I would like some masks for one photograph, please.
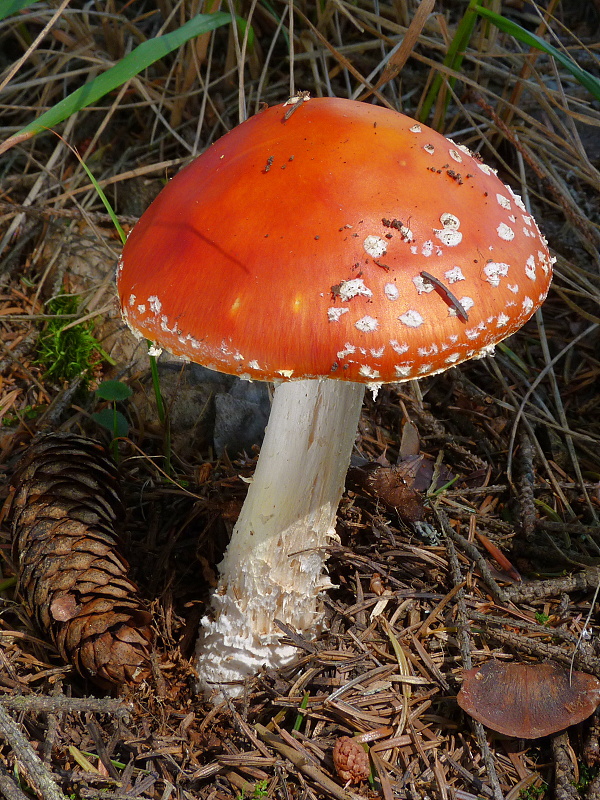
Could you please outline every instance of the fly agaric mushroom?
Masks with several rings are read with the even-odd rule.
[[[291,114],[281,105],[264,110],[224,136],[169,182],[128,237],[118,268],[118,288],[124,317],[133,330],[172,353],[214,369],[252,379],[278,382],[256,472],[220,570],[220,582],[202,627],[197,657],[203,687],[241,679],[265,665],[275,668],[291,660],[296,649],[281,644],[276,619],[304,634],[315,634],[322,618],[318,595],[330,584],[324,573],[325,555],[352,450],[365,387],[433,375],[468,359],[491,354],[494,345],[520,328],[544,300],[551,281],[552,262],[546,242],[518,196],[466,148],[396,112],[360,102],[329,98],[302,100]]]

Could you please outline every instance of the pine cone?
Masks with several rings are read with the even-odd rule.
[[[129,565],[119,551],[121,544],[115,529],[124,517],[117,470],[101,443],[72,434],[50,433],[36,438],[19,462],[11,482],[10,517],[19,590],[41,630],[49,634],[63,659],[74,666],[79,673],[106,689],[122,683],[138,683],[148,674],[148,661],[153,640],[149,613],[143,608],[137,587],[127,574]]]
[[[357,784],[369,777],[370,772],[369,759],[368,755],[360,743],[347,736],[342,736],[336,740],[333,752],[333,762],[337,774],[346,784]]]

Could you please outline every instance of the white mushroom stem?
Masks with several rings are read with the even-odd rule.
[[[280,645],[282,633],[275,623],[276,618],[302,634],[311,636],[318,632],[322,616],[319,595],[332,584],[324,571],[326,556],[324,548],[330,541],[356,434],[364,392],[363,384],[322,379],[285,382],[275,390],[271,412],[255,473],[225,556],[220,565],[220,581],[212,600],[212,612],[202,620],[197,655],[200,688],[209,694],[216,689],[233,695],[239,693],[240,687],[222,686],[256,673],[264,666],[278,668],[288,663],[296,653],[295,647]]]

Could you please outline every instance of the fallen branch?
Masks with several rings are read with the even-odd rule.
[[[321,788],[332,795],[336,800],[355,800],[356,795],[345,790],[326,775],[322,770],[315,766],[301,753],[283,742],[280,738],[272,733],[264,726],[256,723],[255,728],[257,733],[264,742],[292,762],[299,771],[314,782]]]
[[[27,696],[20,695],[0,698],[0,705],[9,710],[25,712],[66,713],[73,713],[86,712],[107,714],[121,717],[130,714],[133,709],[132,705],[116,699],[91,697],[77,698],[62,696],[35,695]]]
[[[23,734],[19,727],[0,703],[0,734],[10,746],[21,770],[25,776],[30,786],[42,800],[66,800],[65,796],[60,789],[45,766]],[[17,800],[23,793],[8,795],[11,800]],[[2,781],[2,787],[4,792],[4,781]]]

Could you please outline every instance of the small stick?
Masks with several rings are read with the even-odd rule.
[[[477,548],[458,532],[454,530],[450,524],[447,514],[440,508],[436,504],[432,508],[446,536],[454,542],[476,565],[480,571],[482,577],[494,599],[499,604],[506,603],[507,593],[505,589],[501,588],[493,577],[487,563]]]
[[[0,707],[16,711],[23,712],[70,713],[81,712],[104,713],[123,717],[131,712],[132,706],[119,700],[107,698],[103,699],[91,697],[76,698],[61,696],[41,696],[33,695],[29,696],[17,695],[19,696],[4,697],[0,699]]]
[[[436,277],[425,271],[421,271],[420,276],[431,283],[439,292],[445,301],[454,308],[459,318],[466,322],[468,321],[468,314],[465,308],[452,292],[438,279]]]
[[[55,712],[45,713],[46,723],[46,735],[43,741],[41,750],[39,754],[45,764],[51,765],[52,755],[56,742],[57,735],[59,730],[59,724],[64,715]],[[52,697],[57,697],[63,695],[62,686],[62,680],[59,679],[52,687]]]
[[[3,704],[0,704],[0,728],[1,734],[12,750],[19,766],[31,787],[39,797],[45,800],[66,800],[65,796],[29,742],[25,737],[20,728],[4,708]]]
[[[563,731],[551,738],[551,743],[554,763],[555,781],[555,796],[561,800],[575,800],[579,795],[576,785],[576,779],[573,762],[570,756],[571,749],[567,732]]]
[[[100,727],[93,719],[87,719],[86,723],[86,727],[94,743],[98,757],[106,769],[109,776],[116,781],[120,780],[119,773],[111,761],[109,752],[102,738]]]
[[[83,212],[79,209],[61,209],[50,207],[35,208],[14,203],[10,203],[0,200],[0,208],[13,213],[21,212],[34,218],[40,220],[49,220],[56,218],[73,219],[79,221],[83,218]],[[97,212],[86,211],[86,215],[90,221],[100,224],[112,225],[112,218],[108,214]],[[118,215],[118,221],[133,225],[138,221],[139,217],[130,215]]]
[[[285,123],[302,104],[310,99],[310,93],[307,91],[298,91],[295,95],[290,97],[283,105],[286,106],[290,106],[284,115],[283,120]]]
[[[307,757],[297,750],[286,744],[277,736],[273,734],[266,728],[259,724],[255,724],[255,729],[262,740],[292,762],[297,769],[337,800],[354,800],[357,796],[352,792],[345,790],[331,779],[319,768],[310,763]]]
[[[581,650],[577,651],[573,660],[573,653],[563,645],[554,645],[536,638],[509,631],[504,631],[499,628],[486,627],[484,635],[520,653],[542,660],[551,660],[564,665],[568,670],[571,666],[572,659],[574,667],[597,676],[600,674],[600,659]]]
[[[525,603],[554,596],[558,596],[564,593],[587,591],[596,587],[600,581],[600,570],[596,565],[582,571],[558,578],[548,578],[505,588],[505,601],[510,601],[514,603]]]
[[[30,800],[30,798],[21,791],[17,786],[9,773],[1,763],[0,765],[0,792],[5,799],[6,800]]]
[[[527,433],[523,432],[521,436],[520,461],[520,475],[518,483],[518,502],[520,507],[522,528],[525,540],[530,542],[534,539],[537,517],[534,496],[535,475],[533,466],[534,452],[533,445]]]

